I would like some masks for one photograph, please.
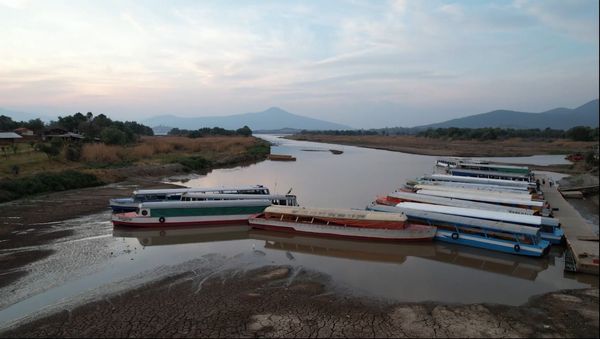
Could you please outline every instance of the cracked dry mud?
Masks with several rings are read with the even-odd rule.
[[[526,304],[518,307],[486,304],[458,305],[434,303],[389,303],[348,295],[331,289],[327,277],[321,274],[304,270],[292,277],[290,268],[283,266],[270,266],[246,272],[232,271],[205,279],[198,278],[190,272],[152,283],[130,291],[31,321],[0,333],[0,337],[255,337],[554,337],[598,337],[598,289],[573,290],[550,293],[533,298]]]

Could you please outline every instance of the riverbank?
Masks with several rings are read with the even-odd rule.
[[[0,337],[339,337],[590,337],[598,337],[598,289],[560,291],[535,297],[522,306],[508,306],[489,304],[395,303],[358,297],[334,289],[325,274],[303,270],[295,271],[286,266],[270,266],[248,271],[227,270],[217,273],[198,265],[187,272],[71,309],[64,309],[0,333]]]
[[[269,144],[261,139],[253,137],[229,136],[219,136],[196,138],[166,137],[144,137],[136,144],[121,146],[114,146],[96,143],[79,145],[79,158],[75,160],[66,155],[73,146],[65,146],[62,154],[49,158],[33,148],[27,149],[28,145],[21,145],[20,151],[7,157],[0,165],[0,203],[36,194],[76,188],[82,188],[123,181],[132,178],[151,176],[166,176],[190,172],[205,173],[215,168],[242,165],[265,159],[270,151]]]
[[[483,157],[509,157],[551,154],[569,154],[593,149],[597,142],[583,142],[560,139],[547,141],[541,140],[529,140],[517,138],[504,140],[449,140],[410,136],[374,136],[314,135],[296,134],[285,137],[288,139],[347,145],[401,152],[405,153],[438,156]]]

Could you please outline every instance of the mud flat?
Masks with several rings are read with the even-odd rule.
[[[156,282],[71,309],[59,310],[52,314],[2,330],[0,337],[254,337],[507,337],[598,337],[598,289],[560,291],[535,297],[522,306],[507,306],[487,304],[391,303],[380,300],[360,298],[333,290],[326,275],[304,270],[293,272],[288,266],[269,266],[246,272],[228,271],[218,275],[196,270]]]

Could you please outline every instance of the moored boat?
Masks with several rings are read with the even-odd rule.
[[[250,216],[260,213],[267,207],[274,203],[296,205],[296,196],[281,196],[276,199],[262,198],[258,196],[253,199],[236,199],[191,201],[169,201],[140,203],[136,212],[130,212],[113,214],[112,219],[114,226],[144,227],[187,226],[206,224],[235,223],[246,222]]]
[[[267,195],[271,193],[268,188],[262,185],[252,185],[248,186],[222,187],[194,188],[157,189],[147,189],[134,191],[131,197],[125,198],[115,198],[109,200],[109,204],[114,213],[131,212],[135,211],[140,203],[147,202],[174,201],[181,200],[182,195],[189,193],[224,194],[242,194]]]
[[[289,232],[322,236],[391,241],[421,241],[434,239],[436,228],[430,226],[410,224],[406,222],[406,216],[400,212],[394,214],[348,209],[336,209],[272,206],[265,209],[264,213],[248,219],[252,227],[265,230]]]

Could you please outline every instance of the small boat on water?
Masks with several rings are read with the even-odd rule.
[[[407,223],[405,214],[399,213],[392,214],[360,210],[293,207],[272,206],[265,209],[263,213],[249,219],[249,224],[254,228],[273,231],[279,231],[324,236],[375,240],[398,241],[423,241],[433,239],[436,231],[435,227]]]
[[[253,185],[249,186],[221,187],[197,188],[158,189],[135,190],[130,198],[115,198],[109,200],[109,204],[114,213],[132,212],[137,210],[139,204],[145,202],[179,201],[183,194],[190,193],[225,194],[243,194],[266,195],[270,194],[269,189],[262,185]]]
[[[247,195],[243,197],[233,197],[223,194],[212,199],[189,201],[175,201],[147,202],[139,204],[135,212],[113,214],[112,221],[114,226],[142,227],[189,226],[208,224],[224,224],[246,222],[250,216],[263,212],[265,208],[274,204],[281,204],[293,206],[298,205],[295,195]]]
[[[270,160],[275,161],[296,161],[296,158],[290,155],[280,154],[270,154],[266,157]]]

